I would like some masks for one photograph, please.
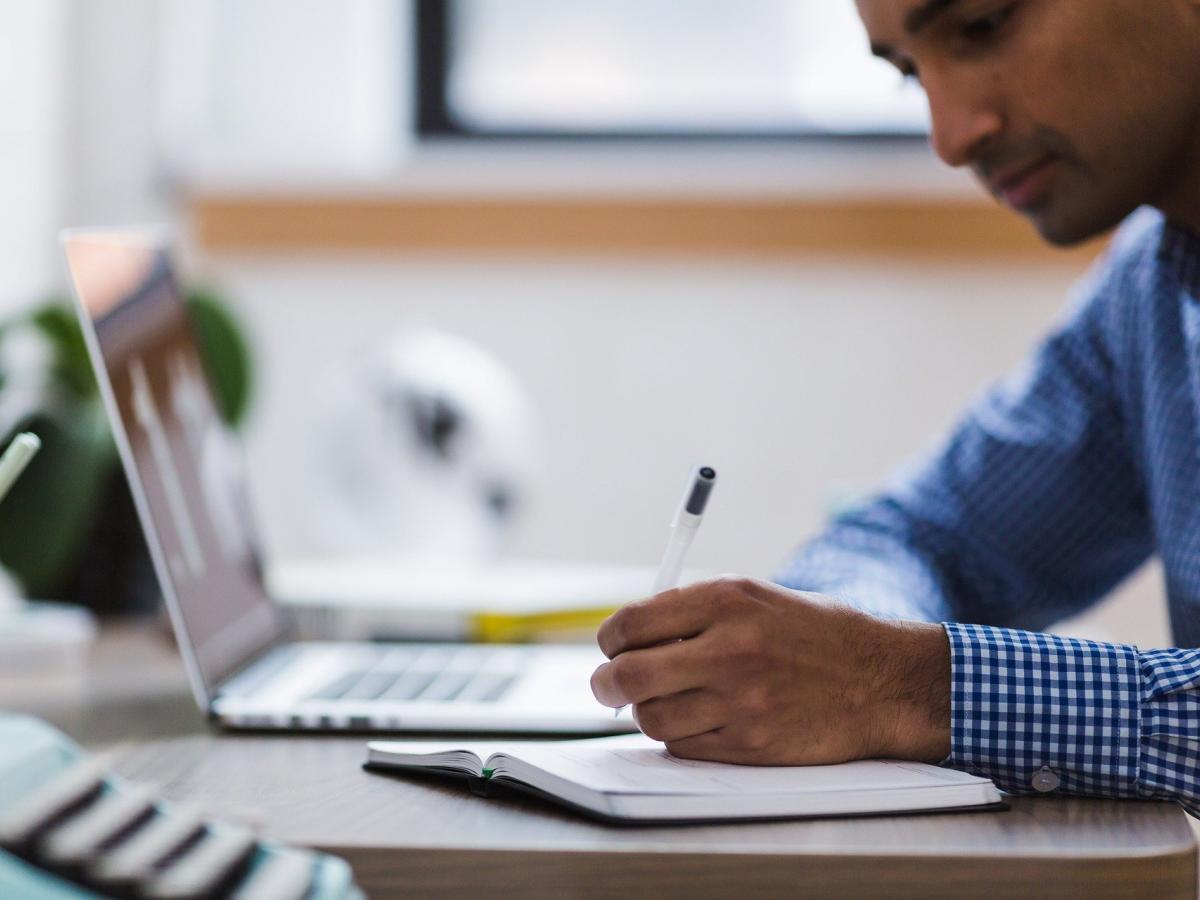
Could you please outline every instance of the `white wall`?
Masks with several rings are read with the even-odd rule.
[[[395,170],[410,139],[409,42],[410,0],[354,0],[336,4],[321,0],[171,0],[164,4],[161,51],[165,69],[156,113],[162,154],[170,169],[192,181],[202,173],[217,172],[245,178],[314,177],[368,178],[378,172]]]
[[[187,184],[202,171],[332,176],[366,178],[383,169],[395,170],[407,144],[407,0],[357,0],[344,4],[299,0],[0,0],[0,309],[0,313],[24,306],[63,286],[56,232],[64,226],[171,220],[177,216]]]
[[[65,46],[67,99],[62,122],[64,141],[61,180],[65,196],[61,213],[63,224],[78,225],[109,224],[164,220],[173,214],[175,206],[158,150],[155,105],[164,68],[159,52],[164,7],[156,0],[68,0],[69,14],[61,36]]]
[[[58,283],[55,248],[48,236],[53,235],[62,203],[62,130],[64,101],[64,47],[62,36],[66,21],[64,4],[55,0],[34,3],[21,0],[0,0],[0,133],[0,316],[29,303]]]
[[[57,232],[66,225],[157,220],[170,216],[175,205],[165,188],[156,154],[154,105],[160,20],[157,0],[0,0],[0,163],[0,315],[9,314],[64,288]]]

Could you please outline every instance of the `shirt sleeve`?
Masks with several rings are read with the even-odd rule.
[[[951,644],[951,756],[942,764],[992,778],[1001,788],[1014,793],[1052,792],[1111,797],[1178,800],[1195,815],[1200,811],[1200,650],[1152,650],[994,627],[947,623],[945,627]]]

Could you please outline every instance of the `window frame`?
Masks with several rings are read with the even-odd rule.
[[[579,130],[561,129],[478,129],[455,120],[449,107],[448,84],[452,53],[452,21],[454,0],[412,0],[413,24],[411,29],[414,67],[412,107],[417,138],[422,141],[449,139],[486,142],[532,141],[551,143],[588,143],[649,141],[681,144],[722,142],[766,144],[772,143],[859,144],[911,146],[928,142],[925,134],[892,131],[834,132],[795,129],[749,130],[636,129]]]

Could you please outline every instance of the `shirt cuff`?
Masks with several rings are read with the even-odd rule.
[[[1200,816],[1200,649],[1189,648],[1142,651],[1140,656],[1143,685],[1143,701],[1141,726],[1142,754],[1140,769],[1140,784],[1143,793],[1179,799],[1193,814]]]
[[[951,755],[942,764],[991,778],[1000,788],[1013,793],[1060,792],[1111,797],[1145,796],[1138,788],[1142,683],[1137,647],[985,626],[943,622],[951,646]]]

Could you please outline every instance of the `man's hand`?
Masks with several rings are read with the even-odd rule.
[[[636,722],[648,736],[665,742],[671,753],[680,757],[762,765],[831,764],[860,758],[883,757],[940,762],[950,750],[950,668],[948,639],[939,625],[878,619],[824,596],[793,591],[748,578],[723,577],[659,594],[621,608],[601,625],[597,642],[610,661],[598,667],[590,682],[598,701],[613,708],[632,703]]]

